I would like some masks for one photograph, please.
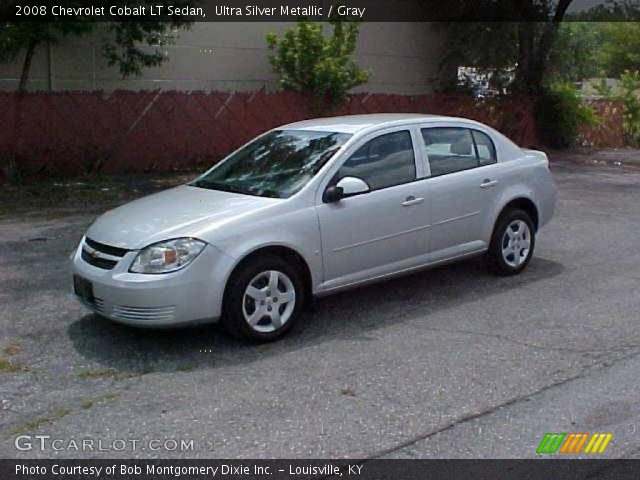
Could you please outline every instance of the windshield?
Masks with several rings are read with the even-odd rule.
[[[352,135],[343,133],[299,130],[276,130],[264,134],[233,154],[212,170],[193,181],[190,185],[198,187],[261,196],[280,198],[287,198],[301,189]]]

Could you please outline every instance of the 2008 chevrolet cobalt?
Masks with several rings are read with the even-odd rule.
[[[536,233],[553,215],[556,193],[544,152],[522,149],[498,132],[478,122],[457,118],[423,115],[381,114],[316,119],[290,124],[264,133],[188,184],[143,198],[107,212],[95,221],[72,256],[74,292],[83,303],[98,314],[119,322],[142,326],[172,325],[220,319],[230,333],[258,341],[271,341],[283,335],[296,323],[309,296],[327,294],[349,287],[457,259],[483,254],[491,271],[505,276],[522,272],[533,255]]]

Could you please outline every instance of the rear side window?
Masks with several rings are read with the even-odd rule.
[[[416,173],[414,153],[410,134],[408,130],[403,130],[382,135],[371,140],[358,149],[342,166],[337,175],[337,179],[349,176],[360,178],[366,182],[372,190],[380,189],[413,181],[416,179]]]
[[[474,168],[478,166],[478,161],[476,157],[473,140],[471,133],[468,129],[448,127],[434,128],[422,129],[421,131],[430,167],[432,177],[438,176]]]
[[[481,166],[496,163],[496,154],[495,147],[492,141],[489,136],[482,132],[476,130],[472,130],[472,135],[477,149],[479,164]]]
[[[423,129],[421,131],[432,177],[443,175],[470,169],[496,162],[496,154],[495,147],[489,136],[479,131],[456,127],[436,127]]]

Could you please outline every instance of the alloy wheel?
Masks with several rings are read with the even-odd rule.
[[[513,268],[518,268],[525,262],[529,254],[531,243],[531,232],[526,222],[522,220],[518,219],[511,222],[506,229],[502,241],[502,256],[506,264]]]
[[[245,320],[253,330],[263,333],[269,333],[279,329],[290,319],[295,308],[296,296],[294,285],[290,278],[281,271],[273,270],[268,270],[258,274],[248,283],[243,296],[242,312]]]

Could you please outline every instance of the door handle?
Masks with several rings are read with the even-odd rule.
[[[410,206],[422,203],[424,199],[425,198],[417,197],[410,195],[411,196],[407,196],[404,202],[402,202],[402,206]]]
[[[497,180],[485,179],[484,178],[483,183],[480,184],[480,188],[489,188],[494,186],[498,184],[498,182]]]

